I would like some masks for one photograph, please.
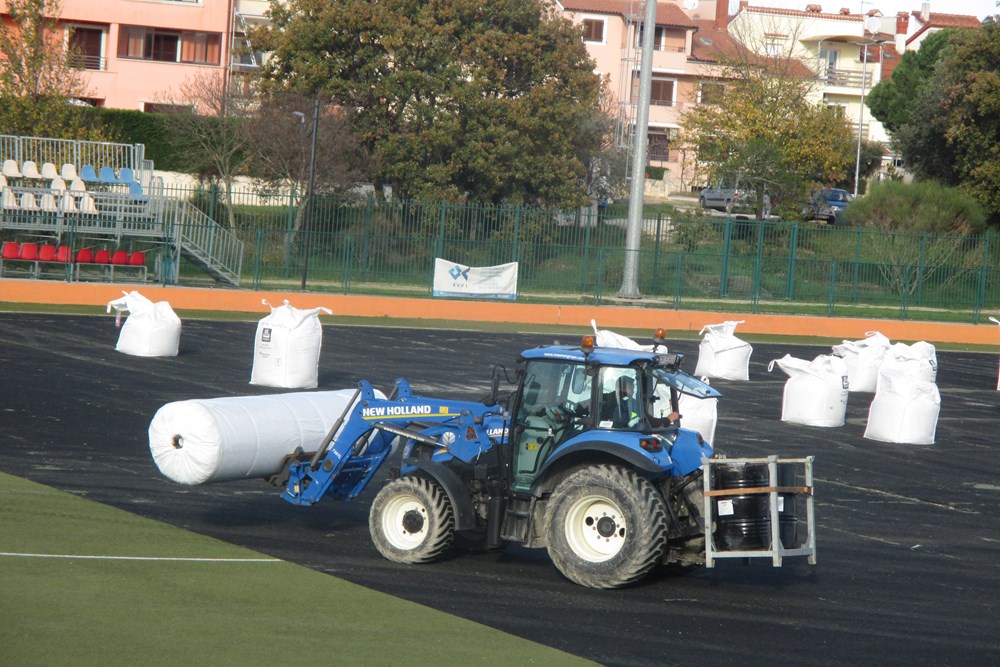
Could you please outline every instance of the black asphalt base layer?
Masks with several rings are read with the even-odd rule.
[[[780,422],[784,372],[767,373],[767,362],[787,354],[808,360],[830,348],[756,345],[750,362],[750,382],[713,381],[726,397],[720,404],[716,446],[731,456],[815,456],[818,565],[791,558],[779,569],[765,560],[720,562],[718,567],[679,575],[658,571],[632,588],[607,592],[580,588],[561,577],[544,551],[511,547],[500,553],[459,554],[429,566],[405,566],[382,560],[368,539],[367,514],[378,480],[355,502],[326,500],[311,508],[293,507],[262,481],[253,480],[189,487],[170,482],[157,469],[148,450],[147,426],[160,405],[178,400],[281,392],[249,385],[256,323],[185,321],[176,358],[139,358],[116,353],[114,318],[0,313],[0,470],[240,545],[467,618],[610,665],[999,665],[1000,657],[1000,467],[996,433],[1000,418],[996,355],[940,352],[938,379],[942,403],[934,446],[890,444],[863,439],[871,394],[851,394],[845,427],[807,427]],[[319,389],[353,388],[362,377],[388,392],[394,377],[407,377],[418,394],[475,400],[486,394],[493,364],[512,365],[520,349],[554,342],[554,336],[325,326]],[[289,614],[318,614],[335,601],[305,600]],[[686,353],[689,371],[697,360],[697,341],[679,341],[671,350]],[[434,628],[400,628],[398,641]]]

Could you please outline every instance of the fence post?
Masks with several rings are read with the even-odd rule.
[[[752,280],[751,301],[751,312],[757,313],[760,296],[763,267],[763,247],[765,228],[766,223],[762,220],[757,220],[757,236],[756,253]]]
[[[720,272],[720,279],[719,296],[725,298],[728,293],[728,284],[729,262],[732,226],[732,219],[728,215],[724,224],[722,254]]]
[[[594,222],[593,217],[593,208],[587,207],[586,221],[584,223],[584,252],[580,285],[580,292],[585,291],[588,283],[587,278],[589,275],[591,248],[591,227]]]
[[[598,263],[595,279],[595,301],[597,305],[600,305],[602,297],[602,285],[603,279],[605,250],[603,247],[598,249],[597,265]]]
[[[258,226],[255,231],[254,270],[254,289],[259,290],[262,282],[262,255],[261,251],[263,240],[263,230]]]
[[[827,315],[833,315],[834,311],[834,307],[836,300],[836,286],[838,270],[837,261],[832,259],[830,266],[830,279],[828,293]]]
[[[788,272],[786,283],[786,300],[791,301],[794,297],[794,290],[795,274],[797,266],[797,248],[799,228],[799,224],[797,221],[792,224],[789,242],[789,261],[787,270]]]
[[[208,216],[211,220],[216,222],[215,214],[217,191],[217,187],[214,180],[209,183],[209,189]]]
[[[856,232],[855,254],[853,271],[852,294],[851,303],[856,304],[858,300],[858,294],[860,282],[860,269],[863,234],[863,230],[859,227]]]
[[[916,297],[915,301],[917,305],[922,304],[922,292],[925,269],[927,242],[927,231],[922,231],[920,239],[917,270],[916,289]]]
[[[682,301],[683,275],[686,255],[684,251],[676,252],[675,269],[675,277],[674,304],[675,308],[680,308]]]
[[[342,290],[343,294],[346,295],[350,293],[351,248],[353,235],[349,234],[345,234],[344,243],[343,269]]]
[[[911,265],[903,265],[903,273],[900,308],[900,318],[904,320],[908,318],[909,292]]]
[[[292,251],[292,243],[294,232],[295,217],[297,209],[295,202],[297,198],[295,183],[293,183],[290,189],[289,194],[288,208],[284,250],[284,277],[288,278],[290,274]]]
[[[650,290],[654,294],[662,293],[658,290],[658,267],[660,256],[660,246],[662,226],[662,211],[658,211],[656,221],[653,262]]]
[[[511,257],[511,262],[518,262],[519,258],[519,235],[520,225],[523,207],[518,203],[515,210],[514,228],[512,252]]]
[[[439,229],[437,238],[435,242],[435,256],[444,259],[444,240],[446,217],[446,206],[444,200],[439,203],[440,212],[439,215]]]
[[[990,244],[992,230],[987,230],[984,235],[983,246],[983,260],[979,275],[973,313],[973,324],[979,324],[981,317],[983,307],[984,308],[987,291],[989,274]]]

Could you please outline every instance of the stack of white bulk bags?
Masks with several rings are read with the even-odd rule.
[[[875,331],[866,333],[866,338],[858,341],[843,340],[843,344],[831,347],[833,354],[843,359],[847,367],[850,392],[874,392],[877,384],[878,371],[891,344],[890,340],[879,332]]]
[[[123,292],[124,296],[107,304],[107,313],[116,310],[116,323],[121,329],[115,350],[130,355],[151,357],[168,356],[178,356],[181,321],[167,301],[154,303],[136,291]],[[121,321],[126,310],[128,314],[123,325]]]
[[[787,354],[782,358],[771,362],[768,367],[769,373],[776,363],[789,377],[784,388],[781,421],[812,426],[835,427],[844,425],[849,392],[847,368],[843,359],[830,355],[821,355],[810,361],[794,358]]]
[[[172,481],[187,485],[266,477],[279,472],[285,457],[300,447],[306,452],[315,452],[336,421],[349,405],[355,390],[345,390],[186,400],[164,404],[155,414],[148,429],[150,451],[159,470]],[[378,398],[385,398],[384,394],[376,392]]]
[[[712,378],[735,380],[748,380],[749,361],[752,351],[752,346],[736,337],[734,333],[737,325],[745,321],[727,321],[722,323],[704,326],[699,333],[704,335],[699,347],[699,355],[694,375]]]
[[[318,368],[322,339],[322,326],[319,321],[319,312],[330,314],[331,310],[321,307],[305,310],[293,308],[286,299],[282,306],[271,308],[271,313],[259,321],[254,344],[254,358],[250,384],[286,388],[315,388],[318,384]],[[264,304],[270,306],[265,299]]]

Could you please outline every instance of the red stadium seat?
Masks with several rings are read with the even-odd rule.
[[[72,249],[70,246],[62,245],[58,247],[55,258],[55,261],[65,263],[69,263],[72,259]]]
[[[16,242],[12,241],[8,241],[3,243],[2,252],[2,259],[18,259],[20,252],[20,245]]]
[[[133,251],[129,257],[128,264],[132,266],[145,266],[146,260],[146,253],[142,251]]]
[[[128,252],[124,250],[115,250],[111,258],[110,263],[116,265],[128,265]]]
[[[82,248],[77,252],[76,259],[76,263],[93,263],[94,259],[94,251],[90,248]]]
[[[56,246],[49,244],[45,244],[40,247],[37,259],[40,261],[47,262],[55,261],[56,251]]]
[[[99,249],[94,253],[93,263],[102,264],[109,264],[111,260],[111,255],[109,250],[105,249]]]
[[[24,243],[21,247],[19,258],[20,260],[34,261],[38,260],[38,246],[34,243]]]

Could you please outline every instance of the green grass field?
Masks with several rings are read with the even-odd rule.
[[[276,664],[403,665],[580,665],[592,663],[493,629],[301,567],[12,476],[0,475],[0,664],[13,666],[42,665],[271,665]]]

